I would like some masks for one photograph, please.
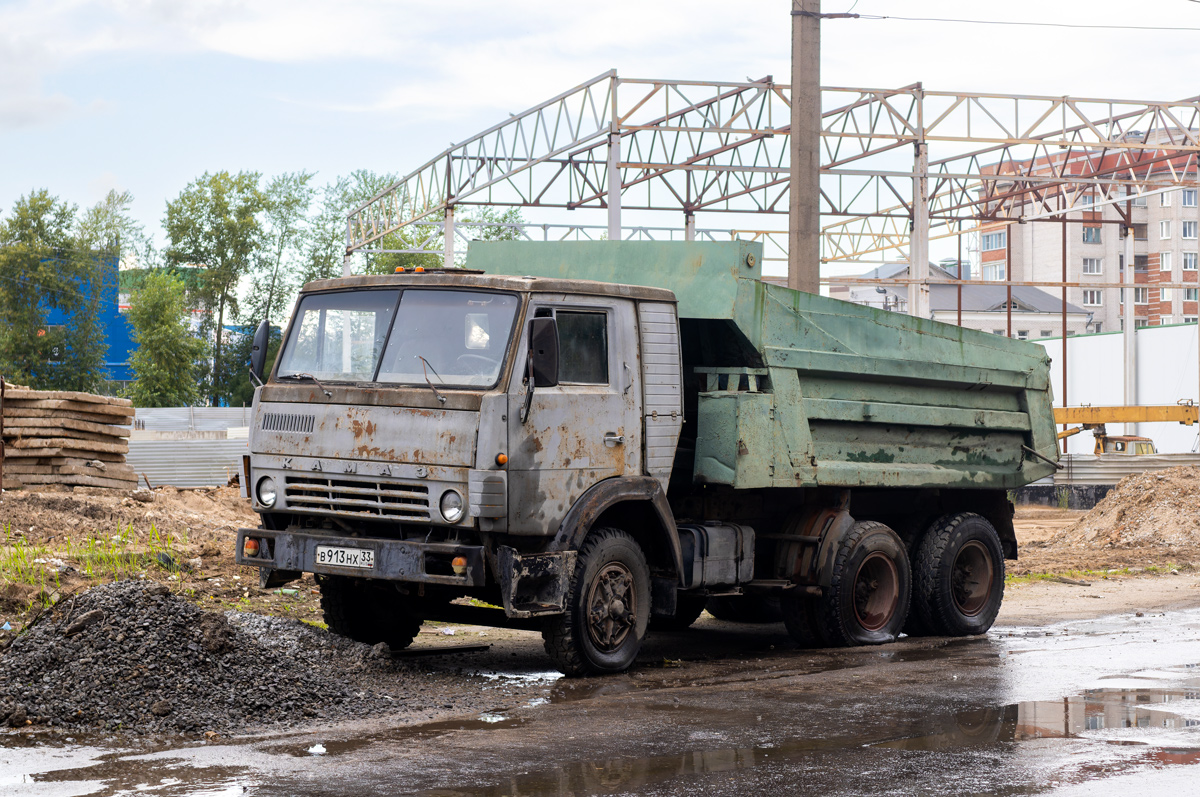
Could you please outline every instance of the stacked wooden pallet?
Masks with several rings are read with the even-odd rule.
[[[11,388],[5,391],[3,402],[4,486],[6,490],[21,485],[30,488],[50,484],[132,489],[138,484],[136,474],[125,462],[134,410],[129,400],[75,392],[37,391]]]

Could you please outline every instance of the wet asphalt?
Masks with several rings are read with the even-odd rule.
[[[569,681],[547,672],[538,637],[531,635],[478,654],[470,666],[493,676],[502,710],[400,729],[378,720],[215,743],[161,740],[135,748],[110,739],[0,736],[0,795],[377,795],[794,794],[849,795],[1200,794],[1200,609],[1129,615],[1048,626],[996,628],[986,638],[905,640],[883,647],[830,651],[795,650],[781,626],[736,626],[706,619],[688,632],[652,636],[631,674]],[[452,666],[431,656],[430,669]]]

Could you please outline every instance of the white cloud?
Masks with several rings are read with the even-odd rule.
[[[69,116],[76,108],[75,102],[61,94],[47,95],[5,92],[0,98],[0,129],[14,130],[53,123]]]

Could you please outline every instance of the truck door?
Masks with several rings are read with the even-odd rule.
[[[642,474],[642,451],[640,405],[642,391],[634,303],[626,300],[591,297],[541,295],[533,297],[519,340],[516,368],[510,384],[508,420],[509,444],[509,533],[552,534],[576,499],[596,482],[616,476]],[[536,388],[525,424],[519,420],[528,387],[524,381],[531,318],[553,316],[558,325],[560,358],[559,384],[552,388]]]

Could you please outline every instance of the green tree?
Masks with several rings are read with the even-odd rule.
[[[294,299],[307,227],[307,216],[316,190],[310,185],[313,174],[306,172],[284,173],[268,181],[264,190],[263,235],[261,247],[253,267],[251,286],[242,317],[243,322],[254,324],[265,319],[276,321],[285,317]]]
[[[248,406],[252,403],[255,388],[249,377],[249,365],[255,328],[250,326],[244,327],[244,333],[231,342],[229,353],[230,361],[240,364],[240,378],[234,382],[229,401],[230,407]],[[282,343],[282,328],[271,325],[264,368],[264,379],[272,370]]]
[[[71,317],[68,340],[63,359],[57,367],[59,384],[70,389],[97,392],[103,391],[106,375],[104,367],[108,345],[102,322],[103,305],[114,301],[118,292],[118,265],[126,254],[137,250],[144,238],[141,228],[129,215],[133,199],[129,192],[110,191],[102,201],[84,211],[76,226],[72,259],[77,282],[82,289],[82,296]]]
[[[92,248],[94,242],[82,228],[76,233],[76,206],[58,200],[43,188],[20,198],[0,225],[0,372],[10,379],[44,389],[95,390],[102,381],[106,347],[98,316],[104,272],[103,253]],[[47,325],[48,314],[56,309],[67,315],[69,323],[55,329]]]
[[[520,207],[514,207],[501,211],[492,207],[483,206],[471,212],[465,221],[486,225],[475,230],[474,234],[475,240],[490,241],[521,240],[522,236],[520,227],[515,225],[524,225],[524,220]]]
[[[300,284],[315,280],[332,278],[341,275],[346,243],[346,200],[350,187],[350,178],[340,177],[321,188],[317,215],[311,219],[305,238],[303,261],[299,280]]]
[[[223,171],[216,174],[205,174],[188,185],[178,198],[168,203],[164,225],[168,240],[166,263],[173,265],[197,265],[203,268],[197,300],[206,310],[202,333],[213,341],[211,363],[204,381],[206,391],[214,405],[230,398],[230,381],[241,368],[230,363],[225,351],[226,320],[238,318],[238,286],[252,265],[261,245],[262,225],[259,216],[267,201],[259,186],[260,174],[243,171],[235,175]]]
[[[194,405],[202,398],[197,376],[205,348],[204,342],[191,334],[188,322],[189,307],[184,283],[164,271],[150,271],[145,277],[139,290],[131,296],[129,318],[137,346],[130,359],[136,380],[132,388],[132,400],[136,407],[169,407]]]

